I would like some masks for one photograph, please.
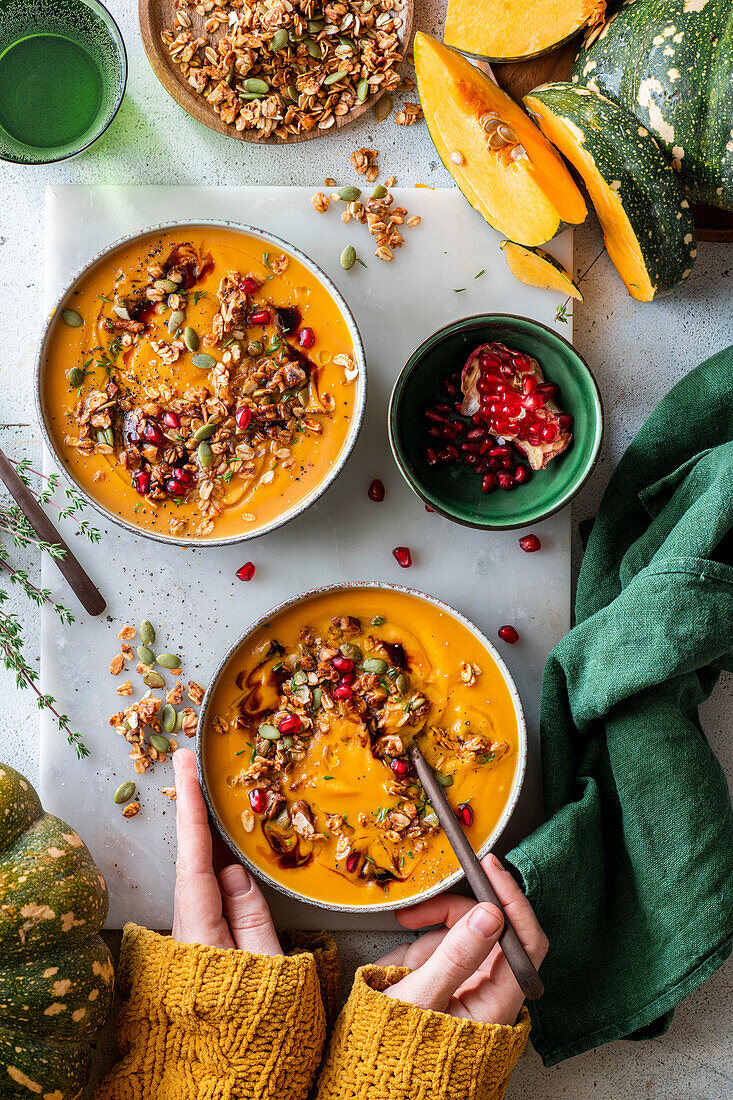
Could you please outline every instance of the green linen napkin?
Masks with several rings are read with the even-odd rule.
[[[590,535],[578,583],[575,626],[550,654],[544,672],[541,706],[542,769],[547,822],[509,854],[551,942],[541,974],[547,991],[531,1008],[534,1045],[547,1066],[620,1037],[651,1037],[667,1029],[675,1005],[721,965],[730,952],[733,929],[733,818],[725,777],[701,729],[697,708],[713,689],[721,670],[733,668],[733,506],[733,348],[726,349],[691,371],[662,401],[624,455],[607,488]]]

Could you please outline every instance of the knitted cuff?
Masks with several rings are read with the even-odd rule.
[[[317,1100],[412,1100],[416,1097],[428,1097],[432,1100],[502,1100],[511,1073],[529,1037],[529,1015],[524,1008],[516,1026],[482,1024],[419,1008],[386,996],[381,992],[410,972],[406,968],[366,966],[357,971],[351,995],[336,1024],[318,1083]]]
[[[117,1038],[124,1057],[101,1086],[96,1100],[175,1100],[207,1096],[248,1098],[276,1094],[280,1100],[302,1100],[308,1093],[325,1041],[325,1016],[316,964],[312,953],[273,957],[181,943],[129,923],[124,933],[118,980],[122,1001],[117,1020]]]

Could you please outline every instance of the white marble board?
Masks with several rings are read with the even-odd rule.
[[[385,413],[392,383],[411,352],[433,330],[464,315],[491,310],[522,314],[552,325],[570,339],[571,325],[554,322],[561,296],[519,285],[505,266],[497,236],[454,189],[394,189],[398,202],[423,218],[391,265],[375,259],[365,227],[342,224],[338,208],[319,216],[310,204],[313,188],[50,185],[46,194],[45,299],[49,308],[69,277],[102,247],[137,228],[172,219],[229,218],[275,232],[307,252],[340,287],[356,316],[366,346],[369,382],[368,413],[355,453],[331,489],[304,515],[275,533],[236,547],[191,550],[162,546],[106,525],[94,512],[89,516],[104,532],[98,548],[75,537],[73,547],[106,595],[108,614],[92,621],[80,609],[75,625],[61,629],[46,609],[42,617],[41,658],[44,684],[82,732],[92,757],[79,763],[63,737],[42,714],[40,750],[40,792],[46,808],[67,820],[83,835],[107,880],[111,897],[109,928],[131,920],[164,930],[171,925],[175,851],[174,806],[158,792],[173,781],[169,763],[137,779],[144,812],[126,821],[111,796],[120,782],[131,775],[126,743],[108,726],[108,716],[122,705],[107,667],[119,644],[115,635],[124,623],[150,618],[168,648],[184,653],[184,675],[204,684],[222,653],[252,620],[293,593],[335,580],[377,580],[407,584],[440,597],[470,617],[492,639],[502,623],[514,623],[522,638],[513,648],[498,642],[523,698],[529,729],[529,765],[522,797],[499,850],[525,836],[541,816],[537,723],[542,669],[548,652],[568,629],[570,614],[570,509],[535,527],[544,542],[541,554],[525,555],[517,547],[518,532],[482,533],[454,525],[426,510],[404,483],[389,453]],[[359,920],[270,894],[277,923],[304,928],[396,928],[389,914]],[[342,271],[338,257],[346,243],[354,243],[369,267]],[[571,268],[573,235],[568,231],[551,244],[553,253]],[[52,565],[44,564],[43,584],[74,604]],[[365,492],[373,476],[382,478],[388,491],[384,503],[372,505]],[[415,564],[402,570],[391,556],[393,546],[410,545]],[[257,565],[256,579],[246,585],[235,578],[235,569],[249,559]]]

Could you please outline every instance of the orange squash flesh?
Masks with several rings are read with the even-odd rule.
[[[500,245],[508,267],[517,279],[523,284],[562,293],[577,300],[583,301],[583,295],[574,282],[570,273],[549,253],[538,247],[530,248],[508,241],[502,241]]]
[[[534,0],[530,5],[524,0],[449,0],[445,31],[445,43],[468,53],[494,61],[512,61],[537,56],[554,48],[586,26],[593,26],[603,20],[605,9],[604,0]]]
[[[559,155],[518,105],[462,55],[419,32],[415,37],[414,52],[419,95],[431,137],[442,161],[468,200],[482,215],[488,223],[512,240],[528,245],[540,245],[551,239],[565,222],[577,224],[585,219],[587,211],[583,198]],[[484,122],[489,116],[497,116],[512,131],[523,151],[515,160],[504,150],[497,151],[489,147]]]

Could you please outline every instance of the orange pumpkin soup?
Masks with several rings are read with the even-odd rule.
[[[361,588],[325,592],[287,607],[254,632],[226,665],[212,693],[202,748],[207,788],[220,821],[239,850],[274,881],[316,901],[355,906],[402,900],[428,889],[459,867],[410,763],[408,746],[417,738],[475,848],[479,848],[494,830],[510,795],[517,767],[518,723],[511,694],[490,653],[463,623],[427,600],[391,589]]]
[[[52,434],[71,476],[107,511],[138,527],[172,538],[221,538],[262,529],[299,504],[325,479],[347,443],[359,383],[348,324],[330,293],[304,264],[266,241],[226,227],[186,226],[146,235],[114,250],[80,279],[52,324],[44,372],[44,399]]]

